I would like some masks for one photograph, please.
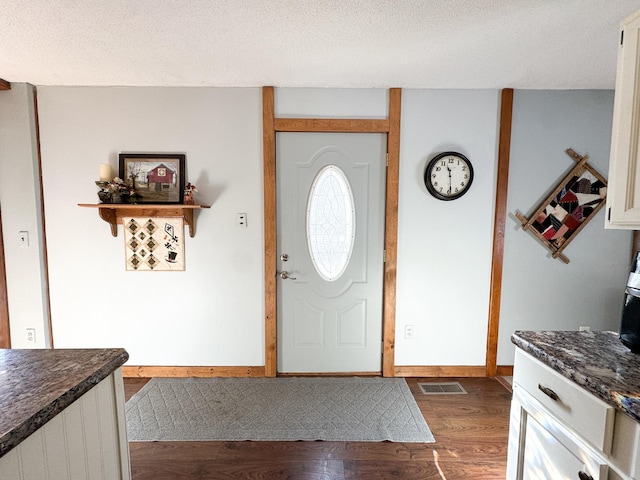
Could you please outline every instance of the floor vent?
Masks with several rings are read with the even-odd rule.
[[[431,382],[429,383],[418,383],[418,385],[421,389],[423,394],[428,395],[435,395],[458,394],[467,394],[466,390],[457,382]]]

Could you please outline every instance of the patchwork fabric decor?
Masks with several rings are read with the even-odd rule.
[[[554,246],[559,247],[567,240],[580,225],[586,219],[592,214],[594,210],[606,198],[606,187],[603,182],[598,179],[586,170],[581,176],[574,175],[562,189],[537,217],[533,223],[533,227]]]
[[[161,218],[157,217],[149,218],[123,217],[126,269],[128,271],[185,271],[184,250],[184,233],[183,218],[177,217]]]
[[[571,149],[567,149],[566,153],[578,163],[570,172],[549,197],[544,200],[536,212],[528,220],[517,211],[516,216],[522,222],[524,231],[531,227],[531,232],[546,246],[551,250],[553,258],[559,258],[567,264],[570,260],[561,252],[575,236],[597,212],[605,203],[607,188],[605,179],[591,166],[587,162],[588,156],[581,156]]]

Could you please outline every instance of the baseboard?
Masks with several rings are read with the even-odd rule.
[[[382,376],[382,371],[376,372],[315,372],[311,373],[307,372],[291,373],[278,373],[277,376],[280,377],[378,377]]]
[[[254,378],[265,377],[265,366],[259,366],[175,366],[122,366],[123,377],[133,378],[140,377],[144,378],[159,377],[250,377]],[[486,368],[482,366],[396,366],[394,370],[394,377],[486,377]],[[497,366],[497,376],[513,376],[513,366]],[[312,376],[340,376],[339,374],[315,374]],[[343,374],[352,376],[357,374],[351,372]],[[371,375],[373,372],[363,373],[357,375]],[[309,374],[296,374],[300,375],[311,375]]]
[[[485,366],[396,366],[394,372],[396,377],[486,377],[486,370]]]
[[[394,372],[395,377],[486,377],[486,366],[396,366]],[[497,375],[502,376],[513,376],[513,366],[497,366]]]
[[[511,382],[510,382],[503,376],[499,376],[495,377],[495,379],[498,383],[502,385],[507,391],[511,393],[513,392],[513,388]]]
[[[189,366],[122,366],[123,377],[142,377],[146,378],[157,377],[265,377],[265,366],[225,366],[217,367],[213,366],[209,367]]]

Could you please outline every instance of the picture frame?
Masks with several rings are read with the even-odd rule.
[[[523,230],[531,232],[541,243],[551,251],[552,258],[556,258],[568,264],[569,260],[562,252],[577,235],[599,211],[605,204],[607,189],[607,181],[599,172],[588,163],[589,155],[581,156],[569,147],[565,152],[576,162],[575,166],[560,182],[547,198],[543,200],[538,208],[528,219],[519,212],[514,213],[522,224]]]
[[[182,204],[185,185],[185,171],[186,155],[169,153],[119,153],[119,176],[127,185],[136,191],[136,203],[169,204]]]

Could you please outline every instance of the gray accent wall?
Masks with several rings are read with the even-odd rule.
[[[516,90],[514,98],[511,151],[505,246],[498,356],[498,364],[512,364],[514,352],[510,337],[514,330],[576,330],[585,325],[594,330],[617,330],[631,257],[631,231],[604,230],[604,207],[563,251],[570,260],[569,265],[549,258],[549,253],[532,235],[523,231],[513,214],[518,210],[528,218],[575,164],[563,151],[570,147],[582,155],[589,154],[589,163],[607,178],[608,171],[614,91],[538,91]]]

